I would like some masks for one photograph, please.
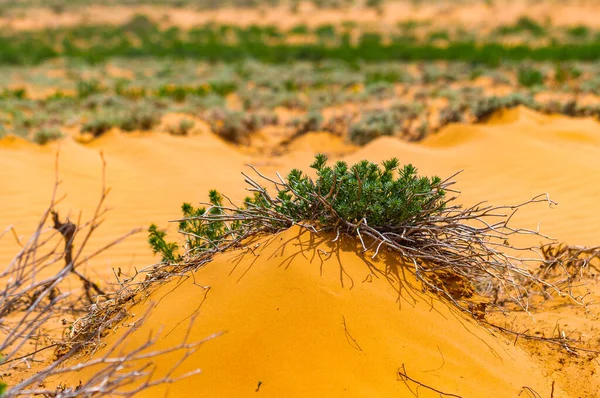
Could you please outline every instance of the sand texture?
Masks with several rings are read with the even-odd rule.
[[[223,254],[188,278],[174,279],[134,307],[134,318],[142,315],[151,303],[158,303],[147,322],[126,343],[132,348],[160,329],[159,348],[179,340],[192,313],[200,311],[191,335],[198,340],[218,331],[226,333],[202,346],[181,368],[180,372],[200,367],[203,373],[166,387],[148,391],[142,396],[160,396],[168,389],[170,396],[252,396],[258,391],[263,396],[372,396],[435,397],[439,394],[397,376],[404,363],[407,375],[438,390],[466,397],[518,397],[526,386],[549,398],[554,380],[554,397],[594,397],[600,395],[599,360],[583,356],[577,366],[560,364],[564,353],[516,341],[490,331],[448,307],[436,297],[408,287],[413,277],[409,270],[389,256],[373,261],[363,257],[349,240],[333,245],[330,236],[311,235],[294,228],[279,235],[256,240],[256,251],[238,250]],[[452,124],[417,144],[382,137],[353,152],[328,134],[308,134],[279,157],[265,157],[242,151],[206,132],[189,137],[174,137],[163,133],[123,134],[114,131],[86,145],[68,139],[42,147],[9,136],[0,140],[0,226],[14,226],[20,236],[30,233],[48,202],[54,181],[56,152],[60,144],[59,169],[61,192],[68,194],[57,209],[76,220],[80,211],[89,217],[101,192],[101,150],[108,164],[106,182],[112,189],[107,204],[112,208],[89,251],[132,229],[178,218],[181,201],[204,202],[209,189],[216,188],[235,199],[245,195],[240,173],[249,162],[269,175],[296,167],[306,169],[316,152],[327,151],[328,143],[341,150],[329,153],[331,159],[353,162],[364,158],[377,162],[394,156],[418,167],[421,174],[447,176],[464,169],[457,178],[463,204],[487,200],[492,204],[519,203],[546,191],[559,206],[535,205],[519,211],[513,222],[520,226],[539,230],[559,240],[578,245],[598,245],[600,213],[596,210],[600,191],[600,124],[594,120],[542,115],[521,107],[495,114],[487,123],[472,125]],[[535,323],[525,317],[516,317],[526,327],[552,329],[555,324],[590,341],[598,341],[597,317],[600,289],[592,283],[590,311],[579,310],[561,301],[547,304],[547,310],[535,314]],[[110,280],[116,268],[127,271],[159,261],[148,250],[145,233],[138,234],[89,262],[83,273]],[[18,245],[8,238],[0,240],[0,262],[10,259]],[[387,262],[399,273],[398,281],[375,276],[370,267],[381,269]],[[157,375],[166,370],[176,357],[158,361]],[[124,325],[107,338],[108,346],[125,330]]]

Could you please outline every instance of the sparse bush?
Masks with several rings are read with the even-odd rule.
[[[512,108],[520,105],[524,105],[535,109],[537,105],[534,100],[530,97],[519,93],[515,93],[504,97],[497,97],[495,96],[482,98],[471,105],[471,111],[477,121],[482,121],[489,117],[496,111],[503,108]]]
[[[77,83],[77,96],[80,98],[86,98],[94,94],[103,93],[104,89],[99,81],[95,79],[89,80],[79,80]]]
[[[544,74],[540,71],[534,68],[528,67],[521,67],[518,72],[518,81],[520,85],[527,87],[540,86],[544,84],[544,78],[545,80]]]
[[[86,132],[91,133],[94,137],[98,137],[119,124],[119,121],[113,116],[106,114],[99,114],[90,120],[84,123],[81,129],[82,132]]]
[[[581,71],[577,67],[573,66],[565,66],[560,64],[556,64],[555,69],[554,80],[560,84],[565,83],[573,79],[575,79],[581,76]]]
[[[194,120],[188,119],[181,119],[178,124],[169,126],[168,128],[168,132],[172,135],[180,136],[184,136],[189,135],[190,131],[194,128],[195,124]]]
[[[567,31],[567,33],[570,37],[578,39],[583,39],[589,37],[590,33],[590,29],[586,26],[582,25],[578,25],[570,28]]]
[[[44,128],[39,130],[34,134],[33,139],[34,142],[40,145],[44,145],[52,141],[58,140],[63,137],[62,132],[57,128]]]
[[[151,129],[160,122],[160,114],[156,108],[148,105],[141,104],[134,107],[121,116],[119,127],[126,132],[137,130],[147,131]]]
[[[322,125],[324,120],[321,112],[313,110],[304,115],[303,115],[292,120],[287,124],[295,129],[294,137],[296,137],[305,134],[309,132],[315,132],[321,130]]]
[[[444,108],[440,110],[439,121],[440,127],[444,126],[451,123],[459,123],[463,121],[463,115],[461,111],[458,107],[453,106],[449,106]]]
[[[359,145],[364,145],[381,136],[390,136],[394,135],[398,128],[399,123],[398,122],[391,111],[386,111],[382,110],[365,114],[358,122],[351,125],[348,138],[353,143]]]
[[[210,111],[208,116],[208,120],[214,133],[226,140],[231,142],[248,144],[250,135],[267,125],[277,123],[277,118],[275,114],[269,113],[255,113],[232,111],[225,108],[217,108]]]

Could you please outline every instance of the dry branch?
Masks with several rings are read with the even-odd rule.
[[[20,240],[12,228],[8,228],[0,236],[5,237],[8,231],[12,231],[21,249],[0,274],[0,326],[3,335],[0,341],[0,372],[7,373],[18,370],[21,365],[26,365],[40,352],[56,348],[55,357],[42,370],[25,376],[18,384],[8,386],[3,397],[42,395],[51,397],[98,396],[111,395],[132,396],[145,389],[161,384],[168,384],[197,373],[199,370],[175,377],[174,372],[200,345],[216,336],[212,335],[200,341],[189,341],[189,331],[178,345],[162,350],[152,349],[158,335],[151,336],[140,346],[128,351],[124,350],[124,343],[146,318],[140,319],[110,348],[100,357],[86,360],[74,365],[69,360],[86,348],[98,342],[98,335],[89,331],[76,334],[77,340],[70,338],[66,341],[57,341],[48,333],[50,322],[56,319],[75,318],[84,314],[88,315],[75,321],[73,328],[83,323],[92,315],[98,315],[98,308],[107,308],[112,316],[88,325],[104,330],[123,319],[127,310],[124,303],[132,298],[140,289],[140,283],[131,279],[124,282],[120,280],[117,292],[105,291],[96,283],[79,273],[79,268],[92,258],[140,230],[136,229],[90,253],[86,249],[94,233],[101,224],[107,211],[105,203],[109,190],[105,185],[106,164],[102,156],[102,187],[99,201],[90,220],[84,223],[73,223],[67,218],[63,223],[55,209],[60,200],[57,196],[59,186],[57,153],[56,162],[57,176],[49,206],[43,214],[32,236],[26,241]],[[91,367],[97,370],[89,380],[77,386],[60,385],[56,388],[47,387],[45,382],[50,378],[64,375]],[[182,352],[182,358],[163,376],[155,377],[153,361],[163,355],[172,352]],[[83,282],[83,292],[72,291],[63,292],[65,282],[72,274]],[[36,339],[36,348],[29,352],[25,349],[26,343]],[[147,288],[149,283],[142,282],[141,286]],[[44,340],[50,343],[39,347]],[[194,316],[189,326],[193,327]],[[61,251],[61,240],[64,244]]]

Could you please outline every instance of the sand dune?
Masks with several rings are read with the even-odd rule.
[[[351,249],[324,261],[321,277],[318,248],[331,253],[324,243],[312,247],[307,253],[290,258],[305,239],[292,230],[268,244],[260,256],[269,260],[252,262],[247,253],[228,253],[195,275],[211,287],[208,300],[202,306],[195,337],[227,329],[229,333],[205,345],[190,365],[200,365],[206,373],[170,388],[189,395],[236,396],[254,393],[259,380],[264,383],[260,391],[270,396],[297,395],[411,396],[405,384],[396,380],[396,369],[405,362],[408,373],[422,382],[468,396],[517,396],[521,387],[530,386],[546,397],[551,381],[546,375],[559,380],[554,397],[560,397],[560,388],[568,389],[569,396],[593,397],[600,387],[594,375],[599,369],[591,360],[584,371],[572,368],[565,373],[555,365],[556,357],[530,359],[525,353],[451,311],[438,301],[413,292],[416,303],[404,300],[398,312],[397,296],[383,280],[361,283],[367,275],[365,264]],[[216,188],[236,199],[245,195],[240,172],[249,161],[269,175],[296,167],[307,169],[315,153],[335,143],[330,159],[378,161],[392,157],[415,164],[423,174],[446,176],[463,169],[458,178],[462,202],[470,204],[486,199],[495,204],[518,203],[545,191],[560,204],[554,208],[540,204],[521,211],[514,220],[516,225],[535,229],[541,221],[541,231],[569,244],[599,245],[597,199],[600,193],[600,124],[592,120],[540,115],[523,107],[493,115],[488,124],[451,125],[417,145],[383,137],[346,156],[347,147],[322,133],[303,136],[300,145],[290,145],[288,155],[267,158],[242,152],[207,133],[189,137],[173,137],[166,134],[110,134],[85,146],[69,139],[60,143],[61,192],[69,194],[58,209],[63,213],[90,215],[100,193],[101,164],[98,151],[102,150],[108,163],[107,184],[113,188],[107,203],[113,208],[96,237],[94,248],[133,228],[178,218],[180,203],[205,201],[208,189]],[[29,234],[47,203],[53,186],[56,145],[41,147],[13,138],[0,139],[0,226],[14,225],[21,235]],[[85,271],[109,278],[112,268],[150,265],[155,261],[147,247],[145,234],[136,235],[90,263]],[[160,289],[163,300],[147,327],[188,316],[198,305],[204,291],[187,283],[167,295],[168,285]],[[549,313],[538,315],[538,326],[552,328],[553,322],[564,322],[592,339],[599,337],[588,314],[559,305]],[[0,262],[9,259],[17,246],[7,237],[0,241]],[[354,280],[354,288],[340,287],[340,262]],[[362,351],[353,347],[345,336],[341,317]],[[585,377],[582,384],[569,383],[568,375]],[[175,329],[172,339],[180,336],[181,328]],[[280,248],[282,240],[288,240],[285,250]]]
[[[410,397],[418,389],[420,397],[434,397],[440,395],[408,380],[406,384],[396,375],[399,367],[415,380],[446,392],[466,397],[497,396],[516,397],[525,385],[548,397],[552,381],[545,377],[541,368],[520,349],[476,325],[435,297],[410,288],[409,284],[418,285],[407,266],[405,270],[394,256],[389,256],[382,262],[363,259],[353,238],[332,244],[330,235],[316,236],[299,228],[292,228],[284,233],[252,242],[255,251],[239,250],[217,256],[211,263],[195,272],[195,279],[175,280],[163,286],[142,303],[131,308],[134,314],[145,314],[151,302],[158,303],[143,326],[127,339],[125,351],[145,343],[149,333],[164,330],[155,348],[160,349],[177,345],[187,331],[189,317],[199,310],[199,317],[191,332],[191,340],[201,340],[213,332],[227,332],[202,346],[180,369],[182,373],[200,367],[203,373],[181,381],[169,387],[170,396],[243,397],[255,395],[260,381],[260,396],[276,397],[339,396],[387,396]],[[401,285],[370,270],[382,270],[391,265],[401,276]],[[177,356],[159,359],[156,377],[167,371]],[[167,391],[163,387],[146,391],[139,396],[158,396]],[[110,347],[128,328],[122,328],[105,342]],[[74,381],[87,378],[94,369],[74,375]],[[554,397],[568,396],[556,390]]]
[[[471,204],[484,199],[496,204],[521,202],[546,191],[559,205],[554,209],[541,205],[530,207],[515,219],[524,226],[534,228],[541,222],[542,231],[560,240],[576,244],[594,245],[598,243],[597,225],[600,221],[600,212],[594,211],[600,188],[597,183],[600,177],[600,124],[591,120],[541,115],[524,108],[517,108],[492,117],[490,124],[470,125],[451,125],[417,145],[392,138],[381,138],[343,158],[351,162],[365,158],[375,161],[397,156],[403,163],[413,163],[425,174],[446,177],[461,169],[458,187],[463,191],[462,202]],[[98,232],[96,243],[101,244],[136,227],[147,227],[152,221],[164,225],[179,215],[179,207],[184,200],[195,203],[206,200],[208,189],[217,188],[235,199],[245,195],[240,172],[246,170],[245,163],[251,163],[267,173],[284,173],[295,167],[307,169],[315,153],[331,147],[328,153],[333,161],[349,149],[340,145],[336,138],[320,134],[312,134],[301,138],[298,145],[289,146],[289,153],[278,157],[254,156],[244,154],[208,133],[190,137],[173,137],[166,134],[118,134],[114,133],[85,146],[66,139],[60,143],[60,177],[63,182],[61,192],[68,195],[59,208],[64,213],[90,215],[100,195],[101,181],[100,151],[104,152],[107,163],[107,185],[113,188],[107,203],[112,209],[104,225]],[[0,179],[2,186],[0,226],[15,225],[18,232],[24,236],[34,227],[38,216],[47,205],[54,181],[55,145],[40,147],[15,138],[5,138],[0,143]],[[143,234],[133,237],[93,264],[95,272],[111,274],[110,267],[127,267],[133,263],[148,264],[153,261]],[[0,259],[7,260],[15,248],[5,239],[0,244]]]

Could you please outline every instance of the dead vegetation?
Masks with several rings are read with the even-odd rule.
[[[217,336],[216,334],[199,341],[189,341],[189,331],[179,345],[159,350],[152,347],[160,336],[160,332],[151,335],[139,346],[127,351],[123,350],[123,343],[143,322],[147,314],[129,325],[126,333],[100,357],[89,359],[79,356],[77,362],[70,360],[85,352],[86,348],[95,347],[108,328],[125,319],[127,312],[124,303],[131,301],[140,285],[119,280],[119,291],[106,290],[82,274],[81,268],[90,260],[140,230],[135,229],[107,244],[91,251],[87,247],[94,233],[101,225],[107,210],[105,203],[109,190],[103,182],[99,202],[90,220],[83,223],[81,213],[75,223],[67,219],[63,222],[55,208],[63,199],[57,196],[60,183],[57,176],[51,201],[30,238],[24,242],[11,226],[0,235],[5,238],[12,233],[21,249],[0,274],[3,287],[0,293],[0,379],[16,372],[21,377],[10,379],[10,384],[0,380],[0,392],[1,397],[34,396],[61,397],[121,395],[133,396],[140,391],[159,384],[171,383],[199,372],[198,370],[176,377],[172,375],[176,369],[205,342]],[[154,361],[160,356],[172,352],[181,352],[181,359],[160,379],[153,376]],[[53,380],[89,367],[97,369],[92,378],[76,386],[53,385]],[[67,332],[63,340],[51,330],[59,322],[66,327]],[[88,322],[91,318],[85,314],[100,315],[101,309],[119,308],[113,311],[106,310],[107,317],[100,317],[92,324]],[[82,289],[72,288],[73,280],[81,281]],[[79,333],[82,324],[88,327],[83,327],[88,333]],[[102,158],[104,176],[106,166]],[[188,331],[195,319],[193,315]],[[76,320],[69,326],[69,319]],[[89,333],[93,327],[96,333]]]

